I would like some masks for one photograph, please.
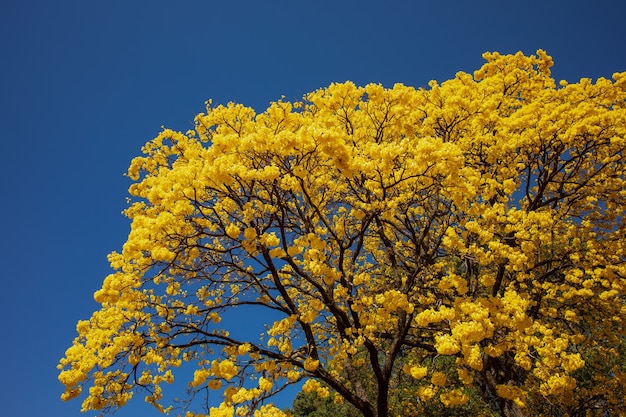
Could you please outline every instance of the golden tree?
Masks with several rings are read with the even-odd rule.
[[[184,133],[164,129],[129,167],[131,203],[125,213],[133,222],[122,252],[109,255],[113,272],[94,295],[101,308],[77,326],[78,335],[59,365],[65,400],[79,396],[85,385],[83,410],[106,410],[124,405],[136,392],[147,391],[146,400],[164,412],[172,409],[162,389],[176,377],[188,384],[190,396],[214,391],[221,400],[202,409],[205,415],[283,415],[268,399],[288,385],[304,381],[303,390],[351,404],[366,417],[417,413],[429,405],[458,408],[476,394],[494,413],[509,416],[538,413],[579,414],[625,410],[624,329],[626,278],[625,218],[626,72],[604,79],[556,84],[550,73],[552,59],[540,50],[534,56],[485,54],[486,64],[473,74],[461,73],[441,84],[432,81],[427,89],[339,83],[306,95],[302,102],[277,101],[260,115],[240,104],[212,107],[195,118],[195,129]],[[237,320],[261,324],[252,332],[237,332]],[[408,379],[416,394],[398,399]]]

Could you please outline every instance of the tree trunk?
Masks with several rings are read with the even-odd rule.
[[[515,401],[502,399],[500,403],[500,410],[501,414],[505,417],[525,417],[519,405],[514,402]]]
[[[497,386],[501,384],[507,385],[511,384],[519,386],[525,381],[527,372],[516,365],[510,353],[506,353],[501,356],[496,358],[485,355],[483,361],[484,368],[481,374],[483,378],[481,385],[480,383],[483,399],[489,403],[495,401],[501,416],[506,417],[524,417],[521,407],[512,400],[499,397],[497,393]]]

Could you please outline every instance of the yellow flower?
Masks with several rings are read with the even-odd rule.
[[[321,388],[321,386],[319,382],[315,380],[309,379],[304,383],[302,387],[302,391],[306,393],[315,392],[320,388]]]
[[[254,240],[257,236],[257,232],[255,228],[249,227],[244,230],[244,237],[248,240]]]
[[[273,386],[273,382],[271,380],[264,377],[261,377],[259,380],[259,387],[262,391],[266,391],[267,392],[271,391]]]
[[[240,232],[240,228],[233,224],[230,224],[226,227],[225,231],[228,236],[233,239],[237,239],[241,231]]]
[[[436,394],[437,393],[437,389],[431,386],[420,386],[418,389],[418,394],[419,398],[423,401],[428,401],[433,398]]]
[[[190,383],[192,387],[197,387],[204,383],[209,375],[211,375],[209,371],[205,369],[198,369],[194,371],[194,376],[192,382]]]
[[[232,361],[228,360],[219,361],[215,359],[212,363],[212,372],[217,376],[229,380],[236,376],[238,372],[238,368],[236,366]]]
[[[407,373],[413,377],[413,378],[418,379],[424,378],[428,373],[428,368],[426,367],[416,366],[412,366],[406,365],[404,368],[405,373]]]
[[[237,349],[239,355],[244,355],[250,352],[251,348],[252,348],[251,344],[247,343],[246,343],[239,345]]]
[[[436,337],[435,347],[438,353],[444,355],[453,355],[459,352],[461,348],[460,343],[456,339],[449,335],[442,335]]]
[[[431,379],[431,382],[435,385],[439,386],[443,386],[446,384],[447,378],[445,374],[441,372],[433,372]]]
[[[503,385],[501,384],[496,386],[497,394],[501,397],[506,399],[513,400],[518,406],[523,407],[525,406],[526,396],[527,398],[527,393],[520,388],[515,386],[509,385]]]
[[[312,372],[316,371],[319,365],[319,361],[309,357],[310,358],[306,358],[303,365],[305,370]]]
[[[234,407],[225,403],[221,403],[218,408],[214,407],[211,407],[209,411],[209,417],[233,417],[234,413]]]
[[[440,394],[440,399],[443,404],[447,407],[451,407],[464,404],[469,401],[469,397],[460,389],[456,389],[451,391]]]

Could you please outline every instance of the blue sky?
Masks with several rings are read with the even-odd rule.
[[[161,1],[19,0],[0,5],[0,113],[2,149],[0,218],[3,235],[0,241],[1,280],[0,307],[4,323],[0,353],[4,388],[0,391],[3,413],[8,416],[79,416],[80,402],[61,403],[56,364],[75,335],[75,323],[97,308],[92,296],[109,270],[105,255],[123,245],[130,226],[122,214],[129,180],[122,175],[143,144],[158,133],[162,125],[184,131],[191,127],[194,115],[204,110],[204,101],[212,97],[215,103],[237,101],[260,110],[283,95],[290,100],[335,81],[374,82],[389,86],[397,82],[418,87],[433,79],[444,81],[460,70],[473,71],[481,66],[483,51],[534,53],[540,47],[555,58],[554,77],[574,82],[583,77],[610,77],[614,71],[626,71],[626,56],[624,52],[626,3],[620,0],[570,1],[528,0],[523,2],[502,0],[448,1],[239,0],[235,2],[200,0]],[[117,416],[158,415],[136,399],[130,409],[120,411]]]

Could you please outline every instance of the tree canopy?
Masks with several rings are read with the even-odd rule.
[[[194,128],[186,133],[165,129],[131,163],[128,174],[133,181],[126,215],[131,219],[131,230],[121,252],[108,256],[113,271],[94,295],[101,308],[76,326],[78,335],[59,365],[64,399],[83,397],[83,410],[110,410],[123,405],[139,392],[159,410],[191,416],[279,416],[289,414],[272,405],[270,397],[292,384],[303,384],[302,390],[367,416],[410,415],[471,406],[494,415],[603,415],[626,410],[625,328],[626,260],[625,220],[626,72],[604,79],[556,83],[551,74],[552,59],[541,49],[535,55],[486,53],[484,66],[472,74],[460,72],[453,79],[418,89],[398,84],[389,89],[373,83],[361,88],[348,81],[309,93],[300,102],[276,101],[260,114],[242,104],[211,105],[195,118]],[[188,386],[189,403],[175,403],[165,388],[175,380]]]

